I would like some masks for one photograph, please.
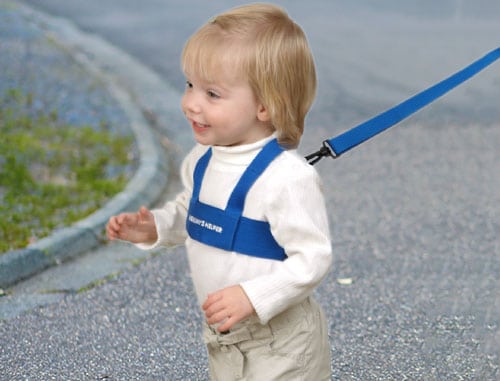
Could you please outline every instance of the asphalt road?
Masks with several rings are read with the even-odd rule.
[[[317,166],[326,186],[335,257],[334,267],[318,291],[318,298],[328,314],[333,361],[333,380],[499,380],[500,317],[499,281],[500,227],[500,68],[498,64],[405,122],[333,162],[323,161]],[[326,139],[397,103],[450,74],[500,45],[500,8],[495,1],[463,2],[419,2],[420,7],[405,7],[394,1],[377,2],[377,9],[366,1],[351,5],[346,1],[324,2],[280,1],[307,32],[315,55],[320,85],[301,148],[306,155]],[[193,296],[183,249],[153,257],[110,282],[27,313],[2,323],[2,351],[9,350],[1,366],[5,372],[17,370],[18,379],[127,379],[197,380],[206,378],[204,351],[199,341],[198,313]],[[238,2],[148,1],[139,3],[131,0],[71,2],[59,0],[24,1],[52,14],[73,20],[82,30],[98,34],[142,61],[181,94],[184,80],[177,66],[183,42],[206,18]],[[188,125],[160,125],[161,130],[171,140],[185,133]],[[352,279],[352,284],[339,284],[339,279]]]

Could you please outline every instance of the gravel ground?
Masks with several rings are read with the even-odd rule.
[[[0,334],[2,338],[0,353],[0,380],[10,380],[200,380],[207,379],[205,350],[201,345],[199,326],[200,321],[187,266],[185,253],[176,249],[168,256],[158,256],[113,281],[84,293],[66,296],[61,302],[0,324]]]

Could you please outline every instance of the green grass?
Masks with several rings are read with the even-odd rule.
[[[69,125],[61,122],[55,110],[44,113],[33,113],[32,109],[33,98],[31,94],[24,95],[18,90],[9,90],[0,101],[0,253],[25,247],[31,242],[46,236],[56,228],[69,225],[87,216],[99,208],[114,195],[123,189],[128,181],[125,169],[129,164],[133,143],[130,137],[118,136],[109,132],[104,124],[98,127]]]

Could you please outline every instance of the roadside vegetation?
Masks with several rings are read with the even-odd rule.
[[[104,123],[97,127],[68,125],[60,120],[57,110],[33,112],[33,96],[14,89],[6,92],[0,99],[0,253],[25,247],[30,243],[50,234],[54,229],[69,225],[91,214],[124,188],[130,175],[130,165],[133,142],[131,138],[111,133]]]

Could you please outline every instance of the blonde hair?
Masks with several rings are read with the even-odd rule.
[[[316,90],[316,76],[313,58],[304,32],[287,14],[284,10],[273,5],[263,4],[253,4],[234,8],[214,18],[204,25],[187,41],[182,54],[182,69],[186,72],[193,72],[210,81],[217,78],[217,73],[221,73],[220,66],[230,65],[237,70],[238,75],[245,75],[258,101],[266,107],[272,124],[277,133],[280,144],[290,147],[297,146],[303,133],[305,117],[314,99]]]

